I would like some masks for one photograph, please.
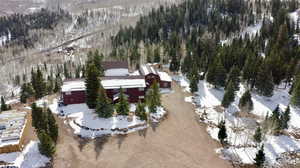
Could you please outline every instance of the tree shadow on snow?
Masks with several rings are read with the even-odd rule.
[[[109,136],[102,136],[104,137],[99,137],[95,139],[94,140],[94,149],[96,154],[96,158],[97,160],[100,154],[103,149],[104,144],[107,142],[108,142],[109,138]]]

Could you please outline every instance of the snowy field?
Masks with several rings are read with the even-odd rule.
[[[228,137],[227,138],[230,147],[223,149],[217,149],[216,151],[222,155],[221,157],[225,159],[230,159],[239,163],[250,164],[254,163],[254,159],[259,147],[259,145],[254,142],[253,137],[256,128],[264,119],[268,115],[270,116],[275,108],[279,104],[281,110],[285,110],[290,101],[290,96],[288,93],[289,88],[283,89],[284,87],[280,86],[281,89],[275,89],[273,97],[267,98],[259,95],[254,92],[251,93],[254,106],[254,110],[250,112],[252,116],[242,117],[237,116],[237,112],[240,111],[238,106],[239,100],[246,89],[242,84],[239,90],[236,94],[235,100],[229,108],[225,110],[220,106],[224,93],[224,89],[216,89],[212,87],[205,81],[199,81],[198,85],[199,91],[194,94],[194,96],[185,98],[184,102],[190,102],[196,105],[196,112],[200,117],[200,121],[207,124],[207,131],[213,139],[218,140],[218,134],[219,128],[216,126],[225,118]],[[267,134],[263,136],[264,149],[266,156],[266,160],[269,165],[275,166],[281,164],[277,161],[285,154],[289,152],[300,152],[300,139],[297,139],[291,136],[286,136],[290,134],[275,136]],[[290,112],[291,119],[289,123],[289,128],[284,132],[294,132],[300,129],[300,109],[291,108],[291,114]],[[189,82],[183,75],[180,75],[173,77],[182,87],[184,91],[189,91]]]
[[[139,130],[147,128],[148,126],[147,122],[140,120],[136,115],[128,116],[124,116],[120,115],[105,119],[106,118],[99,118],[93,110],[88,108],[86,104],[79,104],[69,105],[61,107],[58,107],[56,99],[49,107],[53,113],[60,114],[63,110],[64,118],[69,124],[73,129],[75,134],[85,137],[93,138],[98,137],[104,135],[125,134]],[[163,118],[166,112],[162,107],[159,107],[156,113],[150,114],[150,118],[152,122],[159,122],[161,118]],[[134,104],[130,104],[130,112],[134,112],[136,108]],[[38,104],[43,104],[42,102]]]
[[[50,160],[50,159],[40,154],[40,153],[38,149],[38,142],[36,141],[31,141],[24,149],[22,152],[16,152],[4,154],[0,154],[0,161],[6,162],[7,163],[11,166],[15,166],[19,168],[38,168],[46,166],[46,165]],[[1,166],[0,164],[0,168],[6,166]]]

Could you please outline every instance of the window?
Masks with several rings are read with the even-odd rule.
[[[144,91],[144,88],[139,88],[139,91]]]
[[[144,99],[144,96],[139,96],[139,99]]]
[[[66,91],[66,95],[71,95],[72,94],[69,90],[67,93]]]

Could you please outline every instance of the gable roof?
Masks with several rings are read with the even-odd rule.
[[[102,65],[104,70],[113,69],[128,69],[128,62],[126,61],[106,61],[102,62]]]
[[[153,67],[147,64],[148,65],[141,65],[140,67],[140,71],[143,76],[144,74],[144,76],[152,73],[153,74],[158,75],[158,74],[157,70]]]

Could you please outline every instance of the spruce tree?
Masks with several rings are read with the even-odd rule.
[[[98,92],[100,85],[100,81],[98,77],[99,75],[99,73],[95,65],[93,64],[88,64],[87,67],[87,72],[85,80],[86,92],[86,102],[87,106],[91,109],[93,109],[96,107],[98,95],[99,92]]]
[[[122,88],[120,88],[119,102],[116,105],[116,111],[118,115],[128,115],[129,113],[129,104],[127,98],[125,96],[124,92]]]
[[[100,55],[98,50],[96,50],[93,55],[94,55],[93,57],[93,61],[98,71],[100,76],[103,76],[104,72],[102,65],[102,61],[104,56],[101,54]]]
[[[105,89],[101,86],[99,90],[99,95],[97,100],[97,104],[95,112],[99,115],[97,116],[103,118],[108,118],[113,116],[114,109],[113,106],[110,101],[106,94]]]
[[[41,98],[45,95],[46,91],[46,84],[44,80],[42,72],[38,66],[36,74],[35,72],[34,75],[32,83],[33,87],[35,91],[35,98],[37,99]]]
[[[263,144],[257,153],[255,159],[254,159],[256,167],[258,168],[262,168],[264,164],[265,160],[264,146]]]
[[[220,59],[218,59],[215,69],[215,80],[214,82],[216,87],[224,87],[225,85],[226,75],[226,71]]]
[[[47,115],[48,127],[48,135],[52,138],[53,142],[57,143],[55,142],[57,142],[58,134],[58,126],[54,117],[50,109],[48,107],[47,111]]]
[[[39,145],[39,149],[40,153],[48,157],[52,157],[55,152],[55,145],[53,141],[49,135],[43,130],[39,132],[38,133],[38,137],[40,142]]]
[[[136,117],[137,116],[142,120],[148,121],[147,120],[147,114],[145,109],[145,105],[143,103],[139,102],[137,105],[135,113]]]
[[[282,125],[281,125],[282,123],[280,119],[281,114],[280,111],[279,105],[277,105],[277,106],[273,111],[271,116],[272,126],[273,130],[275,135],[278,135],[282,129]]]
[[[5,102],[4,98],[5,97],[1,96],[1,111],[7,111],[9,109],[6,103]]]
[[[161,106],[161,97],[158,84],[156,81],[151,85],[150,89],[148,89],[146,99],[147,104],[150,112],[152,113],[156,113],[157,107],[160,106]]]
[[[190,88],[192,93],[194,93],[198,91],[198,80],[194,77],[193,77],[190,82]]]
[[[224,120],[220,122],[218,126],[219,127],[218,138],[220,140],[221,144],[223,144],[224,146],[225,142],[226,137],[227,139],[227,134],[225,122]]]
[[[223,98],[221,103],[223,107],[228,108],[230,104],[234,101],[235,97],[234,87],[232,82],[230,82],[227,87]]]
[[[240,71],[237,66],[233,66],[231,69],[227,79],[227,84],[225,85],[228,85],[230,81],[232,82],[234,90],[237,91],[241,88],[239,87],[240,83]]]
[[[261,143],[262,139],[262,134],[261,129],[262,128],[258,127],[255,132],[254,136],[253,137],[255,142],[260,143]]]
[[[161,59],[160,58],[160,47],[156,47],[154,50],[154,61],[155,63],[159,63]]]
[[[239,101],[239,107],[242,111],[246,112],[250,113],[249,112],[253,110],[253,102],[251,96],[250,90],[247,90],[242,96]]]
[[[292,95],[291,99],[291,103],[293,106],[300,107],[300,75],[297,75],[296,81],[293,83]]]
[[[280,119],[282,123],[281,124],[282,129],[287,129],[288,127],[288,123],[290,119],[290,107],[289,105],[281,116],[281,117]]]
[[[257,79],[255,85],[256,88],[258,93],[261,95],[268,97],[271,97],[273,94],[274,86],[273,79],[271,74],[272,74],[270,70],[269,71],[267,66],[266,68],[266,64],[262,64],[260,67],[257,77]]]

